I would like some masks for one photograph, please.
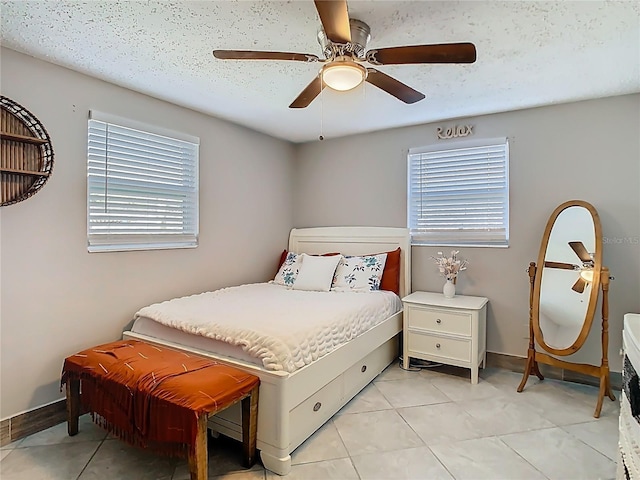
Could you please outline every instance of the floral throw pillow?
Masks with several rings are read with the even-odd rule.
[[[353,256],[343,257],[339,263],[335,273],[331,290],[336,291],[370,291],[379,290],[387,254],[382,252],[382,254],[363,256]]]
[[[289,251],[284,261],[280,267],[272,283],[289,287],[292,287],[298,275],[302,262],[302,256]]]

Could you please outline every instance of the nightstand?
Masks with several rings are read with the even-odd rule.
[[[403,298],[404,309],[403,316],[403,365],[408,367],[410,358],[417,358],[471,369],[471,384],[478,384],[478,370],[481,363],[484,368],[486,361],[486,306],[488,298],[458,295],[449,299],[440,293],[424,292],[417,291]]]

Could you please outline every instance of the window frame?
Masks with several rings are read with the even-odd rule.
[[[410,231],[411,245],[422,246],[453,247],[481,247],[508,248],[509,244],[509,157],[509,139],[505,137],[498,137],[451,142],[444,145],[436,144],[409,149],[407,153],[407,225]],[[502,198],[503,217],[501,227],[495,231],[505,231],[499,236],[492,230],[487,230],[483,234],[480,229],[476,231],[472,230],[461,235],[454,232],[437,234],[432,232],[431,236],[428,231],[418,232],[416,226],[412,224],[414,215],[412,168],[414,155],[427,154],[444,154],[458,150],[481,148],[490,148],[494,146],[504,147],[503,163],[504,175],[504,182]],[[471,195],[459,192],[459,195]]]
[[[86,195],[87,235],[87,249],[89,253],[102,252],[131,251],[167,249],[197,248],[199,241],[199,151],[200,141],[198,137],[106,113],[94,110],[90,110],[87,124],[87,191]],[[163,137],[175,146],[181,143],[192,144],[188,147],[194,149],[187,157],[189,162],[186,168],[191,174],[181,176],[183,183],[186,176],[192,180],[189,185],[184,183],[177,188],[173,187],[182,196],[186,199],[189,212],[180,216],[180,225],[184,228],[187,216],[191,219],[188,230],[181,233],[172,233],[165,230],[156,233],[116,234],[112,232],[101,234],[92,229],[92,195],[96,195],[95,188],[97,175],[92,175],[92,158],[98,158],[91,150],[92,122],[100,122],[109,126],[133,130],[141,132],[141,137]],[[168,188],[160,185],[160,190],[167,194]],[[96,161],[108,164],[109,160],[106,153],[106,159]],[[105,141],[105,146],[109,145],[108,137]],[[104,199],[109,195],[104,191]],[[141,187],[142,192],[146,187]]]

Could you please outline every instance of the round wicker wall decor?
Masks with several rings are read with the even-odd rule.
[[[0,206],[10,205],[25,200],[41,189],[51,175],[54,154],[49,135],[39,120],[24,107],[4,96],[0,96],[1,117],[0,122],[0,138],[1,142],[0,161],[1,186],[0,193]]]

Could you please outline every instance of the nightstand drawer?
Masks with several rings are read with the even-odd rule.
[[[432,331],[468,336],[472,336],[472,329],[471,314],[429,309],[411,305],[404,311],[408,318],[408,326]]]
[[[415,332],[411,332],[408,341],[409,355],[414,352],[467,362],[471,362],[471,340],[459,339],[440,337]]]

